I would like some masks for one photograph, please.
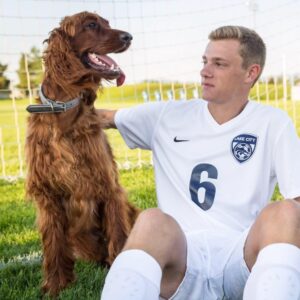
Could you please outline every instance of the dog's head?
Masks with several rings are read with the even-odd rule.
[[[66,17],[61,21],[59,28],[55,28],[51,33],[49,39],[46,40],[48,46],[44,54],[44,58],[46,74],[52,78],[64,88],[74,86],[83,87],[87,88],[92,86],[95,90],[95,85],[99,85],[101,79],[110,80],[117,79],[117,85],[122,85],[125,79],[125,75],[115,61],[106,54],[112,53],[119,53],[127,50],[131,43],[132,37],[129,33],[111,28],[108,21],[94,13],[84,12]]]

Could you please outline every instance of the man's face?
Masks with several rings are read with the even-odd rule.
[[[200,73],[201,74],[202,94],[203,99],[216,103],[224,103],[244,97],[245,89],[245,79],[248,71],[242,68],[242,59],[239,53],[240,43],[235,40],[218,40],[216,41],[210,41],[203,55],[203,67]]]

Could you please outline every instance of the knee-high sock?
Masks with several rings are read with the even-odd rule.
[[[160,292],[160,284],[162,275],[162,271],[159,264],[152,256],[141,250],[137,250],[128,250],[121,253],[116,259],[112,265],[110,270],[107,275],[101,297],[102,300],[116,300],[120,299],[125,300],[158,300]]]
[[[300,248],[290,244],[282,243],[272,244],[267,246],[261,250],[244,289],[244,300],[262,300],[266,299],[279,300],[300,300]]]

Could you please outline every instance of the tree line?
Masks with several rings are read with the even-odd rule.
[[[37,47],[32,47],[29,53],[21,53],[18,69],[17,71],[19,82],[15,87],[22,89],[27,89],[28,86],[27,75],[28,77],[27,70],[29,74],[30,84],[30,89],[38,87],[42,80],[43,75],[42,66],[42,59],[41,52]],[[0,63],[0,89],[4,90],[9,88],[10,83],[9,79],[5,73],[9,65]],[[27,63],[27,68],[26,66]]]

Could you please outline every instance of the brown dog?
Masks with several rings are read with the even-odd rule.
[[[110,265],[122,248],[138,214],[138,210],[128,203],[126,195],[118,181],[118,171],[109,145],[103,130],[103,125],[97,116],[94,106],[97,91],[102,79],[109,80],[116,79],[119,86],[124,82],[125,75],[114,61],[105,54],[125,51],[130,45],[132,36],[126,32],[110,28],[108,21],[93,13],[83,12],[63,19],[59,28],[54,29],[47,40],[48,46],[44,54],[45,72],[40,94],[39,105],[28,106],[28,111],[37,113],[30,115],[26,143],[26,157],[28,168],[26,183],[27,195],[36,202],[38,210],[38,225],[42,238],[44,279],[43,290],[54,296],[76,278],[73,271],[75,258],[98,262],[104,265]]]

